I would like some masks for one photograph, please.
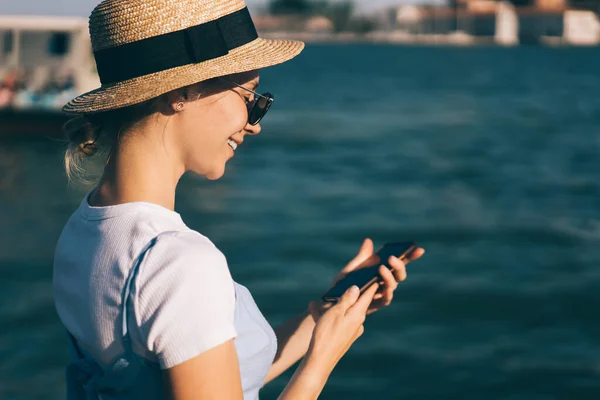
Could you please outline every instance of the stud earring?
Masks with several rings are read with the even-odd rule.
[[[185,106],[186,105],[182,102],[180,102],[175,105],[175,110],[178,112],[183,111],[183,110]]]

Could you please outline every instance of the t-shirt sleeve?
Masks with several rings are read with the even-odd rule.
[[[140,334],[148,350],[155,354],[162,369],[167,369],[193,358],[208,350],[236,337],[236,331],[234,326],[235,292],[233,281],[224,256],[209,240],[195,232],[180,232],[160,236],[146,255],[137,278],[134,305],[137,323],[141,330]]]

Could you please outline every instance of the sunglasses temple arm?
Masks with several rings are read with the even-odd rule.
[[[249,92],[254,94],[254,95],[264,99],[274,101],[274,99],[264,96],[239,84],[237,83],[221,77],[218,78],[233,85],[234,85]]]

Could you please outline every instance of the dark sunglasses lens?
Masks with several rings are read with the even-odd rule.
[[[249,119],[249,123],[252,125],[256,125],[263,118],[270,107],[272,102],[268,99],[260,97],[254,104],[250,112]]]

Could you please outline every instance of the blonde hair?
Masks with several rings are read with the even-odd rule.
[[[121,135],[156,111],[156,104],[159,98],[157,98],[141,104],[107,112],[79,116],[70,120],[63,126],[68,142],[64,160],[65,172],[70,182],[79,181],[86,184],[90,184],[89,174],[85,165],[96,156],[105,156],[109,154]]]
[[[146,118],[158,111],[159,101],[166,100],[168,93],[139,104],[110,111],[91,114],[85,114],[71,119],[64,125],[64,129],[68,143],[64,159],[65,172],[70,182],[78,181],[87,184],[92,183],[85,165],[96,156],[107,156],[121,137]],[[169,93],[176,93],[176,101],[193,101],[204,95],[214,94],[223,88],[223,80],[216,78],[179,89]]]

